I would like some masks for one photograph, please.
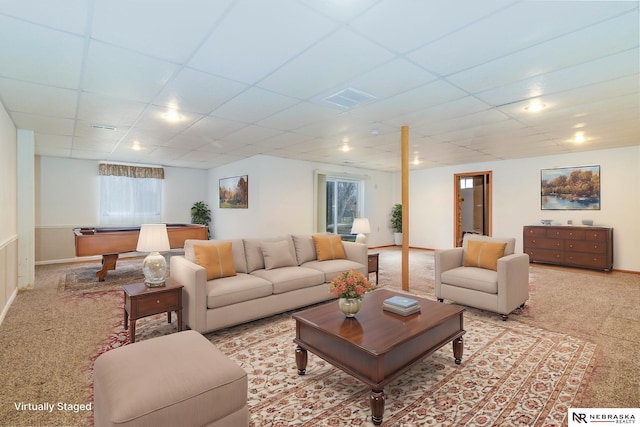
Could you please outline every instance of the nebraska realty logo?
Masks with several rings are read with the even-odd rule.
[[[601,426],[627,424],[634,425],[640,417],[640,408],[569,408],[568,413],[568,427],[583,426],[590,424]]]

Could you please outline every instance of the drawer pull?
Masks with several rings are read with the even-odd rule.
[[[597,249],[599,247],[596,245],[594,245],[594,249]]]
[[[571,244],[568,246],[571,248],[573,248],[573,245]]]
[[[156,303],[159,304],[160,302],[160,300],[157,300]]]

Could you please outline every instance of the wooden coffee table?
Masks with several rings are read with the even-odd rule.
[[[168,323],[171,323],[171,312],[175,311],[177,315],[177,324],[178,332],[182,330],[182,293],[183,285],[168,277],[165,285],[161,287],[147,287],[145,283],[140,283],[123,286],[124,296],[124,330],[129,328],[130,342],[135,343],[136,325],[136,321],[141,318],[165,312],[167,312],[167,317]]]
[[[370,401],[372,422],[376,425],[382,424],[385,400],[383,387],[447,343],[452,342],[455,363],[460,364],[463,352],[463,313],[465,309],[459,306],[441,303],[413,296],[421,304],[421,312],[406,317],[382,310],[382,304],[385,299],[401,293],[381,289],[365,295],[362,308],[354,318],[347,318],[340,312],[336,301],[295,313],[292,317],[296,322],[296,363],[299,375],[305,375],[307,362],[307,350],[361,381],[371,388]]]

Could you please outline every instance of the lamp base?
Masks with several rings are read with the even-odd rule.
[[[143,271],[145,278],[145,284],[149,287],[161,287],[165,285],[165,279],[167,268],[165,258],[157,252],[152,252],[143,260]]]
[[[355,242],[358,243],[366,244],[366,238],[365,234],[358,234],[356,237]]]

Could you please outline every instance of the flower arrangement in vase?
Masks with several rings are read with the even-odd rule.
[[[350,270],[342,273],[334,278],[330,284],[330,293],[339,298],[339,307],[347,317],[354,317],[360,308],[364,294],[375,289],[375,286],[371,284],[366,276],[358,270]]]

